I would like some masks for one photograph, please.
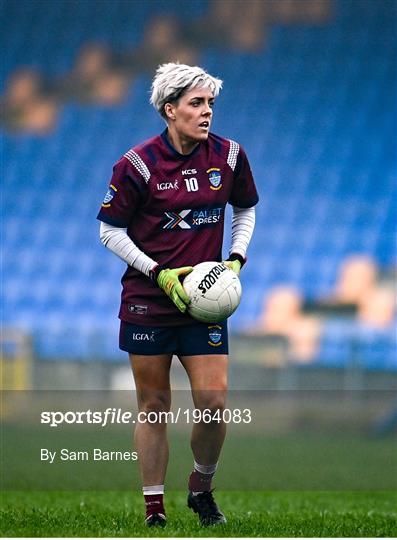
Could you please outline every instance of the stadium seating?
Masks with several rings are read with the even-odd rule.
[[[250,248],[249,263],[243,273],[244,300],[231,321],[232,330],[249,329],[259,314],[264,293],[277,284],[291,284],[300,288],[306,298],[327,297],[334,283],[340,262],[351,253],[371,254],[384,269],[395,264],[394,221],[397,200],[393,157],[395,105],[394,2],[341,0],[336,3],[335,18],[326,25],[272,25],[266,49],[257,53],[232,52],[203,47],[200,63],[225,80],[225,87],[216,106],[214,131],[238,140],[247,149],[261,197],[255,234]],[[163,125],[147,102],[150,80],[143,75],[136,77],[124,102],[118,107],[86,106],[71,102],[64,105],[54,132],[46,137],[3,133],[4,178],[3,199],[3,294],[5,323],[32,331],[37,355],[43,358],[117,358],[117,316],[120,290],[119,281],[124,266],[99,243],[96,216],[114,163],[127,148],[161,130]],[[47,77],[56,77],[70,67],[81,44],[98,39],[119,49],[138,45],[145,21],[158,9],[192,20],[204,14],[208,3],[190,0],[182,5],[178,1],[134,3],[133,14],[127,1],[96,2],[93,16],[93,2],[74,3],[74,14],[65,0],[55,3],[24,1],[6,3],[2,13],[5,18],[3,77],[22,65],[31,65]],[[396,369],[397,348],[392,333],[366,332],[330,322],[325,329],[317,362],[345,365],[350,357],[347,333],[354,333],[361,363],[369,368],[384,367]],[[57,51],[48,62],[47,50]]]

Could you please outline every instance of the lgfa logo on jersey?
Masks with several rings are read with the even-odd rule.
[[[214,347],[218,347],[218,346],[222,345],[222,340],[221,342],[222,334],[222,327],[219,325],[210,325],[212,326],[208,326],[209,334],[209,339],[208,344]]]
[[[222,185],[222,179],[219,168],[214,167],[209,169],[205,172],[207,172],[209,176],[210,188],[212,190],[217,190],[221,189]]]
[[[101,206],[107,208],[110,207],[110,203],[114,196],[117,192],[117,188],[114,185],[110,184],[109,188],[104,198],[104,200]]]
[[[161,191],[172,189],[179,190],[178,179],[174,179],[176,180],[173,182],[166,181],[158,183],[157,184],[157,189]]]

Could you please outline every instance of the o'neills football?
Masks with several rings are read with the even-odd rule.
[[[189,314],[198,321],[211,323],[214,322],[219,322],[228,318],[237,308],[240,302],[242,290],[239,278],[236,274],[223,263],[210,261],[197,264],[192,272],[186,276],[183,282],[183,286],[189,296],[191,301],[188,308]]]

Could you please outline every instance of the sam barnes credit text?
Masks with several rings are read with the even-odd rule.
[[[48,449],[42,448],[40,451],[40,460],[47,463],[52,464],[56,461],[64,462],[65,461],[136,461],[138,458],[137,452],[133,451],[107,451],[97,448],[88,451],[76,450],[72,450],[65,448],[56,451],[52,451]]]

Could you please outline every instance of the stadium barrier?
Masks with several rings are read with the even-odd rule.
[[[33,358],[33,354],[31,340],[30,336],[21,330],[16,328],[8,327],[2,328],[0,339],[1,346],[0,369],[0,390],[26,390],[32,388]]]

